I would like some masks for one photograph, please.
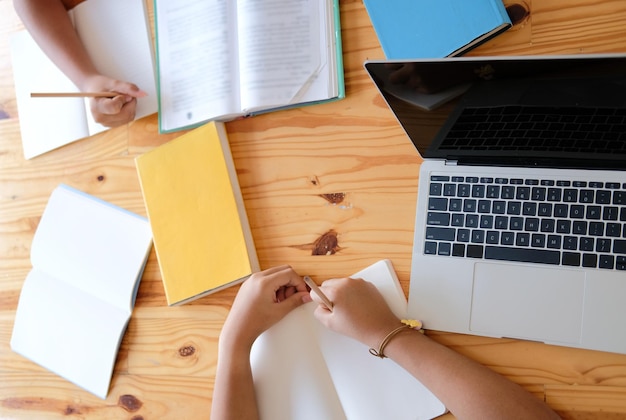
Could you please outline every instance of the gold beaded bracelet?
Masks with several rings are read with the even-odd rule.
[[[369,353],[382,359],[387,357],[384,354],[384,349],[391,339],[401,331],[407,328],[416,330],[423,334],[424,333],[422,321],[415,320],[403,319],[401,321],[403,325],[396,328],[389,333],[385,337],[381,342],[378,349],[370,348]]]

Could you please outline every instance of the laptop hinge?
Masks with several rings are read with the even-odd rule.
[[[457,166],[458,164],[458,160],[446,160],[445,163],[446,166]]]

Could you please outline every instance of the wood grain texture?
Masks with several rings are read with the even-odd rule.
[[[151,253],[137,297],[137,304],[120,349],[108,398],[104,402],[10,351],[9,342],[21,286],[30,268],[30,243],[49,195],[57,184],[63,182],[145,216],[133,158],[178,136],[158,134],[156,114],[29,160],[23,160],[8,41],[11,34],[22,28],[10,0],[0,1],[0,418],[51,418],[209,418],[220,329],[238,288],[234,287],[177,308],[167,308],[155,253]],[[407,293],[420,158],[362,68],[364,60],[384,57],[361,0],[340,0],[347,98],[341,101],[268,114],[227,123],[233,154],[262,268],[287,263],[316,280],[349,275],[381,258],[391,258]],[[626,356],[518,341],[433,332],[430,337],[494,369],[546,401],[567,419],[626,418]],[[626,51],[626,2],[619,0],[506,0],[517,24],[509,31],[473,51],[473,55],[557,54]],[[152,17],[151,0],[146,2]]]

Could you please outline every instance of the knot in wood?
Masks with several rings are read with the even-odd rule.
[[[179,354],[183,357],[187,357],[193,355],[195,352],[195,347],[191,345],[186,346],[182,347],[179,350]]]
[[[134,396],[129,394],[119,396],[118,405],[125,410],[129,412],[134,412],[138,410],[142,407],[143,403],[139,399]]]

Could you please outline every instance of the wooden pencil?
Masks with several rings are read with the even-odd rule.
[[[116,96],[120,95],[120,93],[112,92],[34,92],[29,95],[34,98],[59,97],[103,97],[112,98]]]

